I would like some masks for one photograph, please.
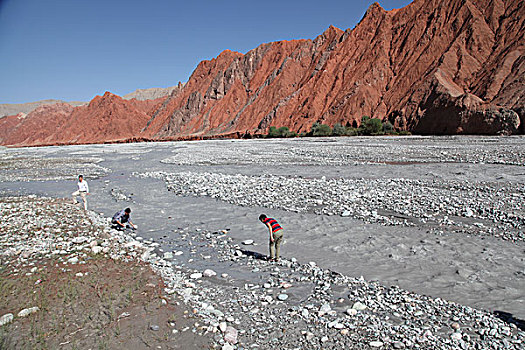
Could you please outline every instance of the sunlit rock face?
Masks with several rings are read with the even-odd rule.
[[[377,3],[373,4],[356,27],[345,31],[331,26],[314,40],[297,40],[266,43],[244,54],[226,50],[214,59],[200,62],[186,84],[181,84],[167,96],[152,100],[125,100],[112,94],[97,97],[86,106],[76,107],[66,120],[37,137],[20,137],[2,138],[2,144],[70,143],[107,142],[123,140],[190,138],[265,134],[270,126],[285,126],[296,132],[308,132],[314,122],[358,126],[364,116],[388,120],[398,129],[424,134],[514,134],[523,132],[525,63],[524,25],[525,5],[519,0],[417,0],[402,9],[386,11]],[[20,124],[33,118],[31,113]],[[50,111],[47,118],[56,118]]]

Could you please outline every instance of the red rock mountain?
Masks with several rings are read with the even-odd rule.
[[[128,101],[116,95],[107,92],[102,96],[96,96],[88,105],[77,107],[64,103],[42,106],[30,113],[24,118],[18,118],[19,122],[6,133],[0,132],[1,144],[22,146],[41,145],[114,142],[128,140],[138,135],[149,119],[148,113],[152,107],[159,103],[161,99],[157,100],[139,101],[133,99]],[[0,130],[4,129],[1,122],[13,124],[12,120],[17,116],[8,116],[0,119]]]
[[[0,137],[3,145],[14,145],[23,146],[43,144],[52,144],[56,143],[55,134],[68,119],[73,111],[74,107],[66,103],[56,103],[43,105],[39,107],[32,112],[26,115],[21,113],[15,116],[8,116],[0,119]]]
[[[199,64],[186,84],[166,98],[150,101],[123,100],[110,94],[95,98],[88,106],[78,107],[48,135],[33,138],[8,136],[7,140],[0,134],[2,144],[37,144],[43,142],[69,143],[115,141],[128,138],[167,139],[182,137],[206,137],[266,133],[269,126],[286,126],[297,132],[308,131],[313,123],[359,125],[363,115],[392,121],[396,128],[423,134],[474,134],[523,133],[525,128],[525,3],[521,0],[416,0],[400,10],[386,11],[377,4],[372,4],[357,27],[345,31],[332,27],[313,40],[283,41],[263,44],[245,54],[225,51],[216,58]],[[21,123],[26,125],[33,117],[31,112]]]

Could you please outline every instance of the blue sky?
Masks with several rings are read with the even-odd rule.
[[[87,101],[108,90],[121,96],[138,88],[175,86],[179,81],[186,81],[201,60],[214,58],[226,49],[244,53],[265,42],[296,39],[313,39],[331,25],[343,29],[354,28],[373,1],[363,0],[312,1],[304,0],[229,1],[127,0],[0,0],[0,103],[21,103],[53,98],[69,101]],[[378,2],[387,10],[406,6],[411,0],[383,0]]]

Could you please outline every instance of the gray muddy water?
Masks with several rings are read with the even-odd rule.
[[[255,253],[267,254],[267,231],[257,219],[260,212],[277,218],[285,229],[285,243],[281,250],[284,257],[294,257],[304,263],[314,261],[320,266],[349,275],[398,286],[417,293],[439,297],[477,308],[510,312],[520,319],[525,319],[525,246],[524,239],[525,213],[525,139],[518,137],[497,138],[481,137],[418,137],[400,138],[377,137],[279,140],[228,140],[193,142],[71,146],[0,150],[0,192],[5,194],[30,193],[55,197],[69,197],[76,188],[76,175],[82,171],[90,186],[89,208],[108,216],[125,207],[132,207],[132,220],[139,225],[138,235],[160,243],[160,248],[167,251],[179,242],[181,250],[187,249],[176,229],[229,230],[227,234],[239,243],[252,238],[256,245],[250,247]],[[214,263],[203,261],[202,266]]]

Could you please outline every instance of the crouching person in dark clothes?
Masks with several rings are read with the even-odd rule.
[[[137,229],[137,226],[133,224],[130,218],[131,209],[130,208],[126,208],[116,213],[115,213],[111,221],[113,225],[112,227],[119,230],[123,230],[127,228]]]
[[[269,244],[270,257],[270,261],[278,261],[280,253],[280,245],[282,241],[283,237],[283,233],[282,228],[276,220],[272,218],[268,218],[264,213],[259,216],[259,220],[268,227],[270,239]]]

